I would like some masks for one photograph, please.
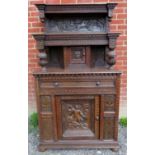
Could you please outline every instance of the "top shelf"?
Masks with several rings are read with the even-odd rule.
[[[105,3],[103,4],[73,4],[57,5],[40,4],[36,4],[36,6],[40,12],[40,18],[43,23],[45,19],[45,17],[46,15],[51,14],[108,14],[106,15],[110,18],[112,18],[112,12],[115,7],[118,4],[116,3]]]

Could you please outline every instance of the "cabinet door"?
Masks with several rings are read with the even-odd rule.
[[[59,139],[98,139],[99,137],[99,101],[98,96],[89,96],[83,95],[85,96],[81,96],[75,95],[77,96],[57,96],[56,99],[57,115],[58,131],[58,135]]]

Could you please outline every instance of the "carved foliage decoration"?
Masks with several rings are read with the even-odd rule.
[[[49,96],[41,96],[40,98],[40,102],[41,112],[51,112],[52,111],[51,102],[51,97]]]
[[[114,117],[105,117],[104,120],[104,139],[113,139],[114,137]]]
[[[68,100],[65,102],[64,100],[62,103],[62,118],[64,126],[64,129],[87,129],[89,128],[90,114],[92,106],[91,101],[88,101],[91,103],[85,102],[79,102],[82,100],[76,100],[78,101],[72,100]]]
[[[114,111],[115,109],[114,110],[115,104],[115,95],[104,95],[104,110],[107,111]]]
[[[74,18],[68,17],[70,18],[62,18],[58,19],[60,18],[54,19],[55,18],[46,21],[45,25],[46,27],[46,31],[49,32],[105,32],[106,30],[106,23],[104,18],[96,18],[96,19],[92,17],[91,19],[87,18]]]

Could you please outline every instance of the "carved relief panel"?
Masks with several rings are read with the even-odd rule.
[[[114,111],[115,109],[115,95],[104,95],[104,111]]]
[[[64,64],[65,68],[79,68],[86,67],[90,66],[90,52],[91,54],[90,47],[88,46],[76,46],[72,47],[65,47],[64,50],[64,62],[65,60]]]
[[[96,136],[98,131],[98,127],[94,126],[99,124],[95,123],[95,115],[99,113],[94,112],[99,110],[96,110],[100,107],[95,106],[99,104],[97,104],[94,96],[63,96],[58,98],[60,111],[59,112],[61,113],[60,116],[59,115],[61,122],[60,120],[59,126],[61,129],[60,137],[63,139],[73,139],[71,138],[78,139],[84,138],[92,139],[97,138]]]
[[[85,57],[86,53],[85,48],[81,47],[72,47],[71,50],[71,63],[76,64],[81,63],[85,63]]]
[[[52,111],[51,100],[51,96],[45,95],[41,96],[40,97],[40,106],[41,112],[51,112]]]
[[[101,17],[92,17],[94,16],[88,17],[77,17],[79,16],[72,17],[71,15],[68,17],[60,17],[54,18],[54,17],[45,21],[46,32],[51,33],[55,33],[72,32],[106,32],[107,25],[106,20],[105,18]]]

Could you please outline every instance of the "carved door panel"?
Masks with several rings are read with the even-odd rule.
[[[79,68],[83,67],[90,66],[90,47],[88,46],[75,46],[73,47],[64,47],[64,67],[66,68],[70,67],[68,68]]]
[[[98,139],[99,137],[99,101],[98,96],[81,96],[75,95],[77,96],[62,96],[56,97],[57,114],[58,130],[59,128],[58,135],[59,139]]]

